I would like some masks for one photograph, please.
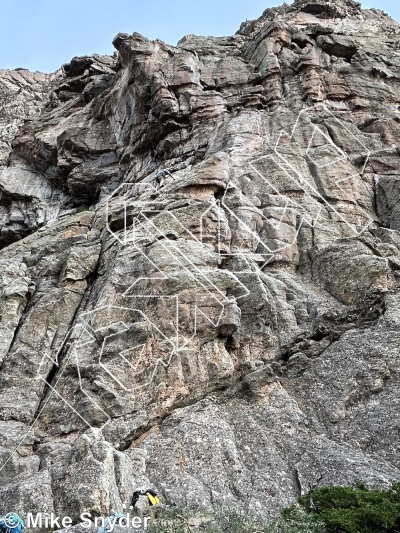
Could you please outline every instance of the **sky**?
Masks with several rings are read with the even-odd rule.
[[[209,35],[232,35],[238,30],[242,21],[254,19],[261,15],[266,8],[282,4],[284,0],[83,0],[1,0],[0,14],[2,23],[0,34],[0,69],[22,67],[34,71],[53,72],[76,55],[86,55],[94,53],[113,54],[112,38],[119,32],[132,33],[136,31],[151,39],[158,38],[173,45],[186,34]],[[361,0],[363,8],[376,7],[385,11],[400,22],[400,0]],[[291,0],[285,2],[291,4]]]

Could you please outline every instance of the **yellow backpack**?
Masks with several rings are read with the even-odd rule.
[[[160,503],[160,500],[155,492],[151,491],[147,491],[146,494],[147,497],[151,506],[156,505]]]

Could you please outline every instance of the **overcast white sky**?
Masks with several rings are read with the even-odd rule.
[[[102,0],[9,0],[1,2],[0,61],[0,68],[13,68],[22,67],[45,72],[52,72],[76,55],[84,55],[94,53],[113,53],[111,41],[118,32],[130,33],[137,31],[152,39],[159,38],[173,45],[184,35],[191,33],[201,35],[231,35],[237,31],[242,21],[257,18],[266,8],[282,4],[281,0]],[[363,7],[379,7],[400,22],[400,0],[362,0]]]

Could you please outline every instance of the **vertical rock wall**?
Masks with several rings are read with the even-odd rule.
[[[47,510],[79,520],[80,513],[105,514],[127,502],[136,486],[151,483],[171,503],[206,506],[223,499],[236,506],[271,516],[316,485],[362,481],[369,486],[386,486],[400,476],[398,441],[399,243],[399,60],[400,26],[378,10],[364,10],[352,0],[299,0],[292,5],[265,11],[258,20],[244,23],[236,36],[220,38],[185,36],[176,47],[135,34],[119,34],[114,40],[117,55],[74,58],[48,93],[46,106],[19,129],[0,175],[0,265],[0,515],[12,510],[23,513]],[[157,191],[154,178],[159,168],[167,167],[174,175]],[[35,74],[28,90],[46,78]]]

